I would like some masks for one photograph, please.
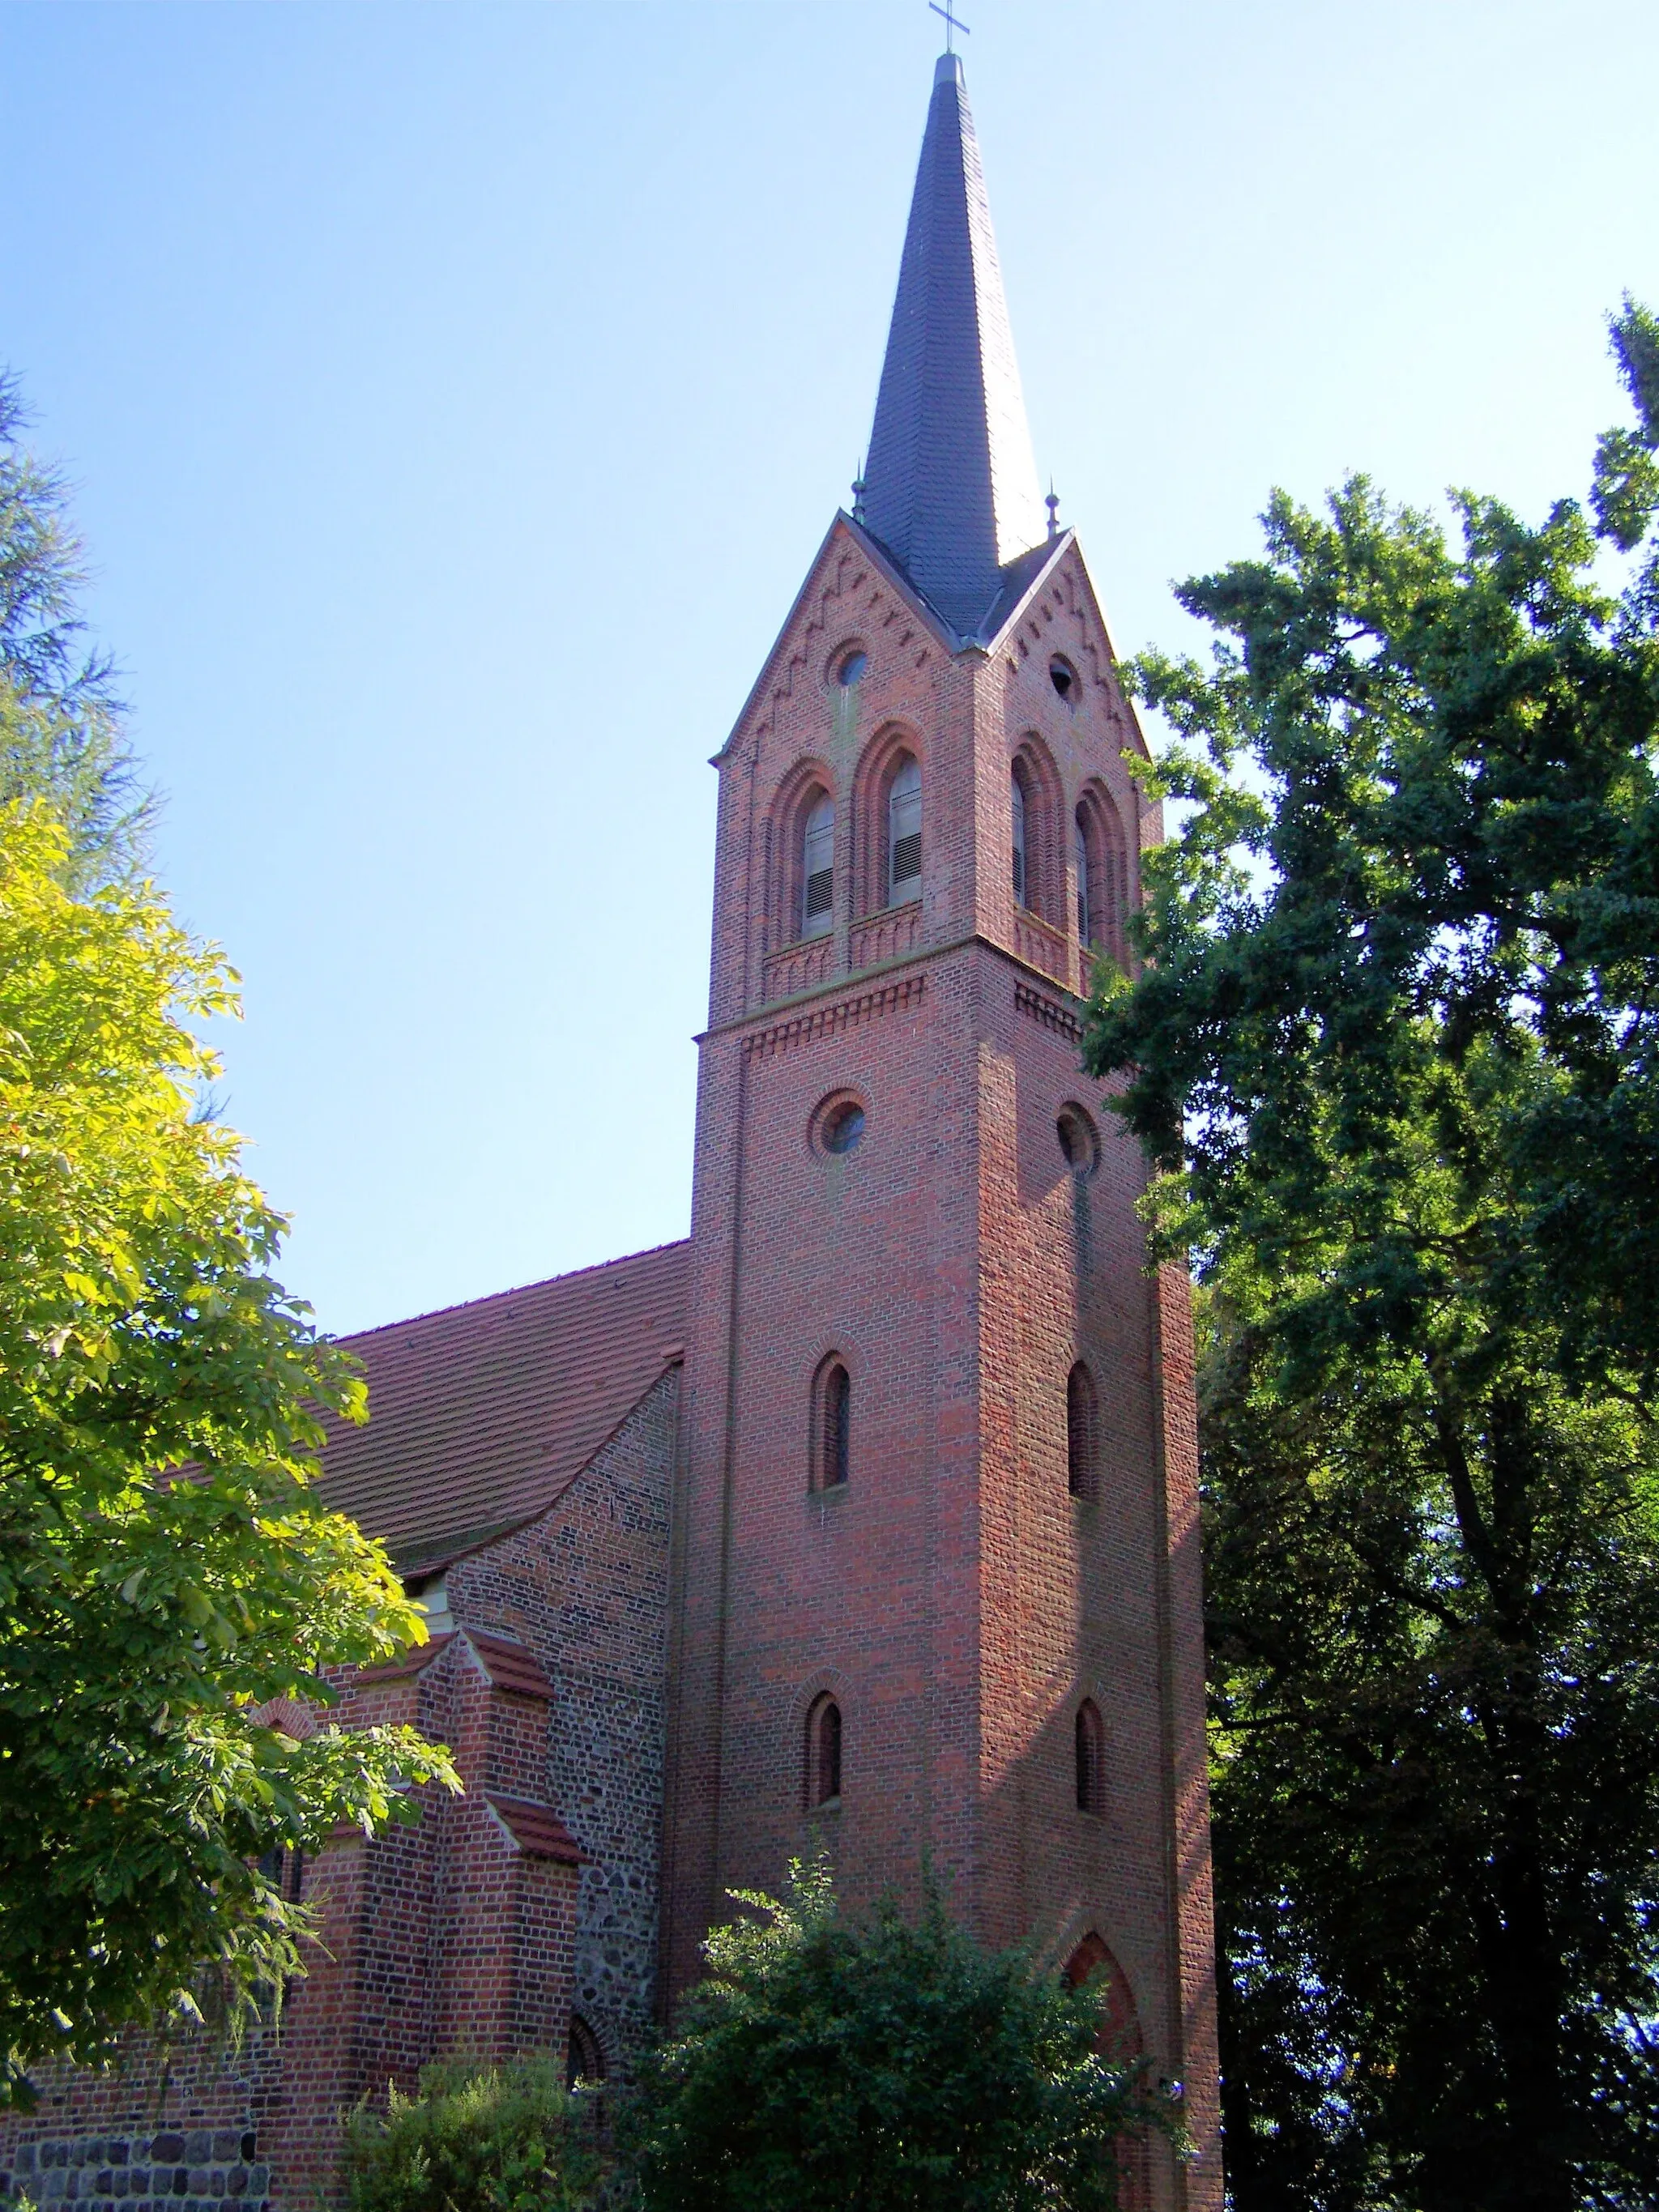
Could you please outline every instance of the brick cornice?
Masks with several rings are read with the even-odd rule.
[[[744,1051],[752,1058],[766,1058],[818,1036],[864,1023],[901,1008],[922,996],[927,985],[925,971],[898,978],[751,1033],[744,1041]]]
[[[1074,994],[1006,945],[979,932],[970,932],[945,943],[926,946],[850,975],[842,973],[789,999],[773,1002],[696,1035],[691,1042],[699,1046],[723,1037],[786,1030],[817,1036],[833,1024],[819,1022],[810,1030],[802,1030],[809,1010],[819,1000],[842,999],[849,1002],[869,996],[908,969],[920,969],[974,945],[995,954],[1022,977],[1029,975],[1045,988],[1040,994],[1021,981],[1017,988],[1057,1007],[1063,1014],[1081,1003]]]
[[[1015,1003],[1018,1010],[1028,1015],[1043,1027],[1073,1042],[1081,1040],[1081,1023],[1067,1006],[1021,981],[1015,983]]]

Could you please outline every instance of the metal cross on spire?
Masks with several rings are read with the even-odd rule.
[[[945,0],[945,4],[940,5],[938,0],[927,0],[930,10],[942,16],[946,24],[947,53],[953,52],[953,33],[958,29],[971,35],[971,27],[951,14],[950,0]]]

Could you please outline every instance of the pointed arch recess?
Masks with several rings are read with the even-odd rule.
[[[1060,824],[1063,811],[1063,788],[1052,755],[1041,738],[1031,732],[1023,735],[1011,759],[1011,783],[1018,785],[1024,797],[1025,831],[1024,908],[1056,929],[1063,929],[1066,868]]]
[[[848,1361],[840,1351],[832,1351],[821,1361],[814,1375],[810,1398],[809,1483],[813,1492],[838,1491],[847,1487],[851,1474],[853,1385]]]
[[[1085,1698],[1078,1707],[1074,1722],[1075,1799],[1078,1810],[1094,1815],[1103,1815],[1106,1809],[1105,1770],[1106,1766],[1105,1730],[1099,1709],[1091,1698]]]
[[[1079,931],[1083,951],[1104,951],[1122,965],[1127,963],[1127,921],[1131,895],[1127,842],[1121,817],[1109,793],[1097,778],[1084,786],[1074,815],[1076,837],[1088,860],[1088,910],[1086,917],[1079,910],[1072,915],[1072,927]],[[1080,888],[1073,870],[1073,897]],[[1081,938],[1086,919],[1087,938]]]
[[[853,785],[852,913],[862,920],[878,915],[889,907],[889,801],[895,778],[907,757],[915,760],[921,774],[921,835],[924,866],[928,842],[927,760],[919,738],[906,726],[893,724],[878,732],[860,757]]]
[[[1102,2055],[1123,2059],[1139,2058],[1145,2052],[1138,2010],[1128,1979],[1109,1946],[1097,1932],[1091,1929],[1076,1945],[1063,1970],[1063,1978],[1073,1987],[1080,1987],[1098,1975],[1102,2004],[1101,2024],[1096,2047]]]
[[[1127,1977],[1104,1940],[1091,1929],[1076,1946],[1063,1968],[1063,1978],[1075,1988],[1097,1981],[1101,2004],[1095,2049],[1101,2057],[1124,2064],[1143,2057],[1144,2042],[1136,2002]],[[1117,2151],[1120,2163],[1119,2212],[1147,2212],[1152,2201],[1149,2148],[1144,2136],[1121,2139]]]
[[[1068,1492],[1073,1497],[1091,1503],[1098,1498],[1100,1433],[1098,1397],[1092,1373],[1085,1363],[1079,1359],[1070,1369],[1066,1382],[1066,1455]]]
[[[842,1778],[843,1717],[839,1699],[832,1690],[825,1689],[814,1698],[807,1714],[804,1745],[803,1804],[806,1811],[838,1805],[842,1796]]]
[[[792,946],[805,938],[805,835],[807,818],[823,799],[836,804],[834,778],[827,764],[817,757],[798,760],[778,786],[767,811],[767,836],[769,860],[767,907],[769,952]],[[842,873],[842,828],[837,806],[835,832],[836,875]]]

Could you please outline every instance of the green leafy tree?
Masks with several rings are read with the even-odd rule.
[[[676,2035],[647,2062],[630,2124],[646,2212],[1083,2212],[1117,2202],[1118,2148],[1141,2128],[1178,2135],[1170,2100],[1145,2088],[1138,2071],[1096,2054],[1099,1993],[1035,1974],[1021,1954],[986,1953],[950,1917],[936,1896],[914,1926],[887,1904],[862,1923],[838,1915],[828,1869],[793,1865],[786,1899],[733,1892],[755,1914],[713,1932],[704,1947],[709,1975],[688,1997]]]
[[[1458,495],[1455,538],[1352,479],[1318,516],[1275,496],[1264,556],[1185,586],[1181,602],[1220,634],[1211,665],[1149,656],[1133,678],[1179,738],[1151,781],[1187,806],[1177,836],[1147,863],[1141,969],[1092,1003],[1085,1053],[1160,1170],[1151,1202],[1160,1249],[1195,1255],[1206,1341],[1202,1413],[1227,2157],[1240,2209],[1647,2206],[1659,2166],[1659,817],[1653,746],[1659,723],[1659,322],[1627,301],[1613,337],[1638,422],[1602,439],[1589,507],[1563,500],[1534,528],[1492,500]]]
[[[422,2069],[417,2098],[407,2099],[392,2087],[385,2110],[366,2103],[351,2114],[344,2131],[343,2163],[350,2212],[580,2212],[594,2203],[607,2164],[594,2147],[590,2115],[567,2093],[550,2059],[532,2057],[497,2068],[451,2061]]]
[[[33,456],[21,441],[25,416],[16,377],[0,371],[0,801],[37,799],[49,805],[67,830],[67,847],[60,872],[77,891],[136,872],[145,858],[154,801],[142,788],[123,731],[122,713],[108,657],[86,649],[77,596],[86,580],[83,550],[70,520],[64,479]]]
[[[191,943],[149,887],[112,887],[77,900],[65,888],[73,833],[42,805],[0,807],[0,2094],[28,2096],[27,2067],[49,2053],[96,2061],[122,2027],[191,2016],[204,1988],[215,1988],[235,2020],[301,1964],[305,1917],[259,1869],[260,1857],[283,1845],[317,1850],[342,1820],[373,1830],[405,1810],[403,1782],[453,1778],[447,1758],[408,1731],[321,1729],[302,1743],[257,1716],[267,1701],[295,1696],[328,1705],[327,1668],[392,1656],[423,1633],[380,1548],[320,1504],[311,1485],[321,1408],[362,1417],[362,1379],[270,1273],[283,1224],[239,1167],[239,1139],[197,1110],[216,1064],[191,1024],[234,1010],[234,980],[216,953]]]

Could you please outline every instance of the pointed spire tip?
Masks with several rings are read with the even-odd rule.
[[[1046,522],[1020,385],[980,157],[958,56],[948,52],[937,63],[864,475],[866,526],[960,635],[975,635],[1001,589],[1004,566],[1044,540]]]

